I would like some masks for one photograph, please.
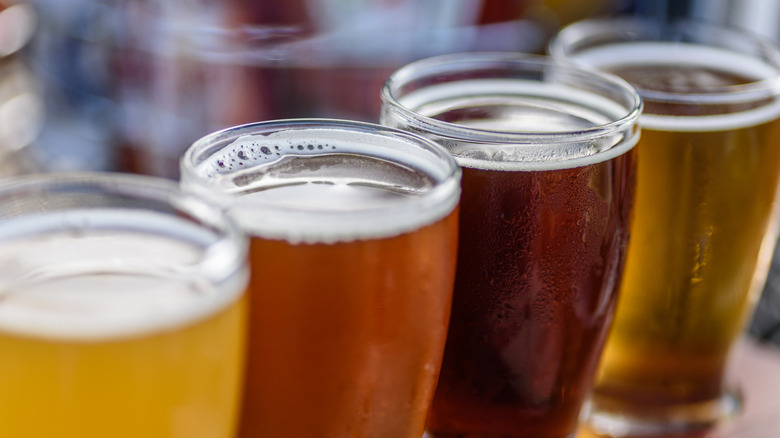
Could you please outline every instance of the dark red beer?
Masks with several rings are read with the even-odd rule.
[[[634,150],[610,160],[571,169],[539,171],[501,171],[464,168],[459,254],[452,314],[443,365],[427,429],[435,437],[475,436],[482,437],[524,436],[565,437],[575,426],[581,405],[588,392],[613,310],[626,247],[628,218],[632,199]],[[512,430],[523,433],[505,435]]]
[[[619,79],[554,64],[540,57],[490,53],[443,56],[413,63],[392,74],[383,91],[382,123],[421,133],[445,146],[463,169],[458,258],[451,319],[441,372],[425,431],[435,438],[560,438],[574,436],[582,403],[591,389],[599,357],[611,321],[625,258],[635,179],[634,147],[639,137],[636,125],[642,103],[635,91]]]

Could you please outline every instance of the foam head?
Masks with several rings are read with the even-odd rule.
[[[361,239],[387,237],[414,230],[443,218],[453,210],[459,199],[460,170],[450,156],[435,144],[414,135],[380,126],[355,122],[304,119],[261,123],[233,128],[204,137],[189,148],[182,161],[182,183],[185,188],[203,193],[223,205],[249,233],[267,238],[286,240],[295,243],[328,243]]]
[[[389,78],[382,92],[383,108],[381,118],[383,124],[422,133],[444,145],[462,166],[495,170],[527,171],[572,168],[610,159],[627,151],[635,144],[639,134],[636,124],[641,108],[641,101],[635,90],[617,77],[583,69],[559,65],[543,57],[502,53],[472,53],[439,56],[415,62],[401,68]]]

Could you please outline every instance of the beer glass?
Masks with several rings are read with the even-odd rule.
[[[780,162],[780,98],[780,51],[771,43],[737,31],[683,21],[666,23],[624,18],[578,22],[564,29],[550,44],[550,53],[557,58],[591,66],[620,75],[638,88],[646,106],[640,122],[644,133],[638,149],[638,176],[635,218],[615,324],[604,353],[593,404],[592,426],[596,429],[613,434],[683,430],[705,426],[737,410],[738,402],[723,380],[730,350],[741,333],[765,279],[776,236],[777,216],[776,200]]]
[[[239,437],[253,437],[420,437],[441,363],[451,303],[457,247],[457,218],[460,189],[460,169],[444,149],[422,138],[378,125],[336,120],[297,119],[263,122],[235,127],[203,137],[188,148],[181,163],[182,185],[217,200],[250,235],[251,299],[248,372]]]
[[[26,438],[101,438],[105,437],[226,438],[234,436],[243,374],[247,240],[217,207],[183,194],[175,183],[136,176],[84,173],[25,177],[6,181],[0,187],[0,426],[0,436]]]
[[[426,59],[404,66],[389,78],[382,92],[382,123],[418,133],[444,145],[463,168],[459,251],[451,321],[442,368],[426,430],[432,437],[569,437],[575,432],[581,404],[588,394],[613,310],[624,259],[632,201],[635,166],[633,148],[639,136],[637,124],[642,102],[634,90],[620,79],[594,72],[561,66],[541,57],[508,53],[464,53]]]

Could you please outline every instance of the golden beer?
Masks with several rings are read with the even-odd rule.
[[[612,334],[604,354],[599,381],[599,391],[642,403],[663,405],[682,401],[693,403],[717,398],[724,390],[723,375],[729,350],[743,329],[744,323],[762,287],[774,238],[777,182],[780,171],[780,123],[776,121],[750,126],[751,120],[745,119],[747,125],[729,130],[704,132],[673,132],[656,130],[645,124],[638,156],[639,169],[635,219],[619,307]]]
[[[645,114],[640,121],[644,131],[637,150],[638,171],[637,196],[626,267],[614,325],[602,358],[593,405],[593,425],[604,430],[629,430],[637,425],[645,430],[668,430],[706,425],[734,411],[736,404],[724,379],[730,349],[741,333],[763,286],[776,238],[778,181],[780,177],[780,107],[773,84],[780,67],[755,55],[700,42],[684,31],[680,41],[622,41],[568,53],[573,60],[594,65],[623,77],[638,88],[645,101]],[[553,54],[563,55],[565,34],[551,46]],[[763,42],[762,50],[777,54],[775,47]],[[603,30],[627,24],[601,23]],[[707,30],[691,25],[690,34]],[[744,45],[743,36],[727,34]],[[679,27],[662,34],[679,35]]]
[[[164,198],[153,200],[114,191],[113,183],[142,194],[162,192],[186,200],[174,185],[150,183],[145,179],[105,176],[92,179],[83,176],[43,178],[0,187],[0,353],[0,436],[24,438],[102,438],[106,437],[227,438],[233,436],[243,374],[246,299],[242,298],[246,283],[244,239],[234,232],[233,242],[210,225],[199,224],[186,208],[165,206]],[[148,212],[138,205],[150,203]],[[165,207],[172,212],[151,211]]]

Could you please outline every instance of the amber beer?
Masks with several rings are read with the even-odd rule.
[[[602,428],[618,422],[661,431],[712,423],[736,408],[729,396],[724,376],[730,349],[742,331],[764,282],[776,237],[777,189],[780,172],[780,110],[775,83],[780,67],[752,53],[757,41],[721,29],[711,41],[696,39],[714,30],[684,22],[661,32],[677,42],[643,40],[649,23],[593,22],[607,34],[628,24],[642,40],[633,43],[620,40],[581,51],[575,45],[567,46],[566,33],[554,45],[559,54],[616,73],[638,87],[645,100],[645,114],[641,120],[643,135],[638,150],[638,178],[634,225],[614,328],[606,346],[593,405],[595,427]],[[758,42],[762,52],[775,57],[780,52],[769,43]],[[736,48],[710,43],[729,39],[742,45]]]
[[[474,168],[464,168],[460,254],[470,254],[458,263],[452,322],[441,377],[429,423],[429,431],[436,437],[458,436],[458,430],[465,425],[479,436],[505,436],[507,430],[517,430],[522,426],[523,434],[508,436],[565,436],[573,430],[582,401],[588,393],[614,303],[614,283],[618,278],[624,256],[633,154],[628,153],[614,159],[572,169],[527,172],[497,171]],[[602,194],[613,192],[614,197],[605,199]]]
[[[568,437],[575,431],[582,402],[589,392],[612,313],[623,266],[633,193],[635,126],[640,108],[639,97],[621,80],[557,67],[545,59],[499,54],[436,57],[407,66],[391,76],[384,91],[383,124],[418,131],[446,145],[463,169],[459,254],[451,320],[442,369],[426,430],[433,437]]]
[[[246,125],[209,136],[192,145],[182,164],[183,185],[224,198],[225,206],[251,236],[251,326],[248,370],[240,437],[421,437],[441,362],[449,316],[455,267],[460,171],[448,153],[424,139],[376,125],[333,121],[291,120]]]
[[[0,436],[24,438],[99,438],[103,437],[230,438],[235,432],[242,379],[244,353],[246,266],[246,241],[235,226],[230,226],[219,210],[182,194],[174,183],[122,176],[81,174],[24,178],[0,185],[0,353]]]

